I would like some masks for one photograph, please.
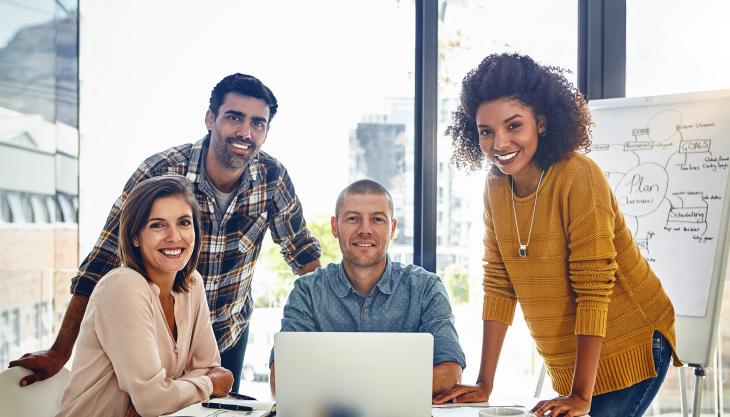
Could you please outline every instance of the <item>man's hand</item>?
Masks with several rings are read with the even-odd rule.
[[[491,389],[484,387],[480,384],[472,385],[466,385],[458,384],[446,392],[435,396],[432,401],[434,405],[449,403],[447,402],[458,403],[487,402],[491,393]]]
[[[53,349],[45,350],[32,353],[26,353],[20,359],[14,360],[9,363],[9,367],[21,366],[34,372],[20,380],[20,386],[25,386],[49,378],[58,373],[68,360],[70,356]]]
[[[232,372],[225,368],[221,367],[215,367],[210,369],[206,375],[209,376],[213,384],[213,391],[211,395],[213,397],[224,397],[230,392],[234,380]]]
[[[70,301],[58,334],[54,343],[51,349],[25,354],[19,359],[10,362],[8,367],[20,366],[33,371],[33,374],[25,377],[20,380],[20,386],[25,386],[51,377],[60,371],[70,357],[74,344],[79,332],[79,328],[87,305],[89,297],[77,295],[73,295]]]
[[[570,417],[583,416],[589,412],[591,403],[590,399],[587,400],[576,395],[572,395],[565,397],[557,397],[551,400],[542,400],[530,411],[537,416],[543,416],[549,411],[551,416],[557,416]]]
[[[316,259],[302,266],[297,273],[298,276],[302,276],[317,269],[321,267],[320,259]]]

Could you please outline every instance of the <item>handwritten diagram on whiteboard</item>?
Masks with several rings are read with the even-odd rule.
[[[716,101],[696,101],[692,102],[661,104],[651,103],[622,107],[590,103],[594,121],[592,150],[588,155],[602,167],[615,193],[619,206],[641,252],[661,280],[679,315],[701,317],[705,316],[718,238],[724,237],[725,231],[720,230],[726,184],[730,167],[730,130],[727,111],[729,105],[718,106]]]

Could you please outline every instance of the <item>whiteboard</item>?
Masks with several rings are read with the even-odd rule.
[[[728,252],[728,219],[730,195],[728,176],[730,169],[730,90],[639,98],[594,100],[588,104],[594,121],[592,150],[587,155],[597,162],[607,176],[616,196],[619,206],[641,252],[659,278],[674,306],[677,317],[677,348],[680,359],[687,363],[707,366],[713,353]]]

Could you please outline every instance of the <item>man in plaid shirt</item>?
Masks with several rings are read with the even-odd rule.
[[[204,279],[213,327],[221,354],[222,366],[232,371],[235,379],[233,391],[238,389],[248,334],[248,323],[253,307],[250,284],[265,232],[270,229],[273,240],[280,245],[286,261],[297,274],[302,275],[319,267],[320,247],[306,225],[300,204],[286,170],[280,162],[260,150],[266,139],[270,123],[278,108],[276,99],[270,89],[253,76],[234,74],[224,78],[213,90],[205,120],[209,135],[195,143],[178,146],[151,156],[140,165],[125,185],[123,192],[112,208],[100,237],[72,280],[71,290],[73,295],[58,335],[51,349],[28,354],[9,364],[31,369],[35,372],[21,380],[21,386],[53,376],[69,359],[89,297],[99,279],[120,264],[117,257],[119,216],[121,207],[131,189],[144,179],[169,173],[185,175],[191,182],[201,208],[202,246],[198,269]]]

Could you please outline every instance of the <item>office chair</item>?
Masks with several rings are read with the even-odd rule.
[[[62,395],[70,379],[70,371],[63,367],[60,372],[47,380],[40,381],[22,388],[18,385],[21,378],[32,373],[31,371],[20,367],[12,367],[0,373],[0,417],[53,417],[59,407]]]

